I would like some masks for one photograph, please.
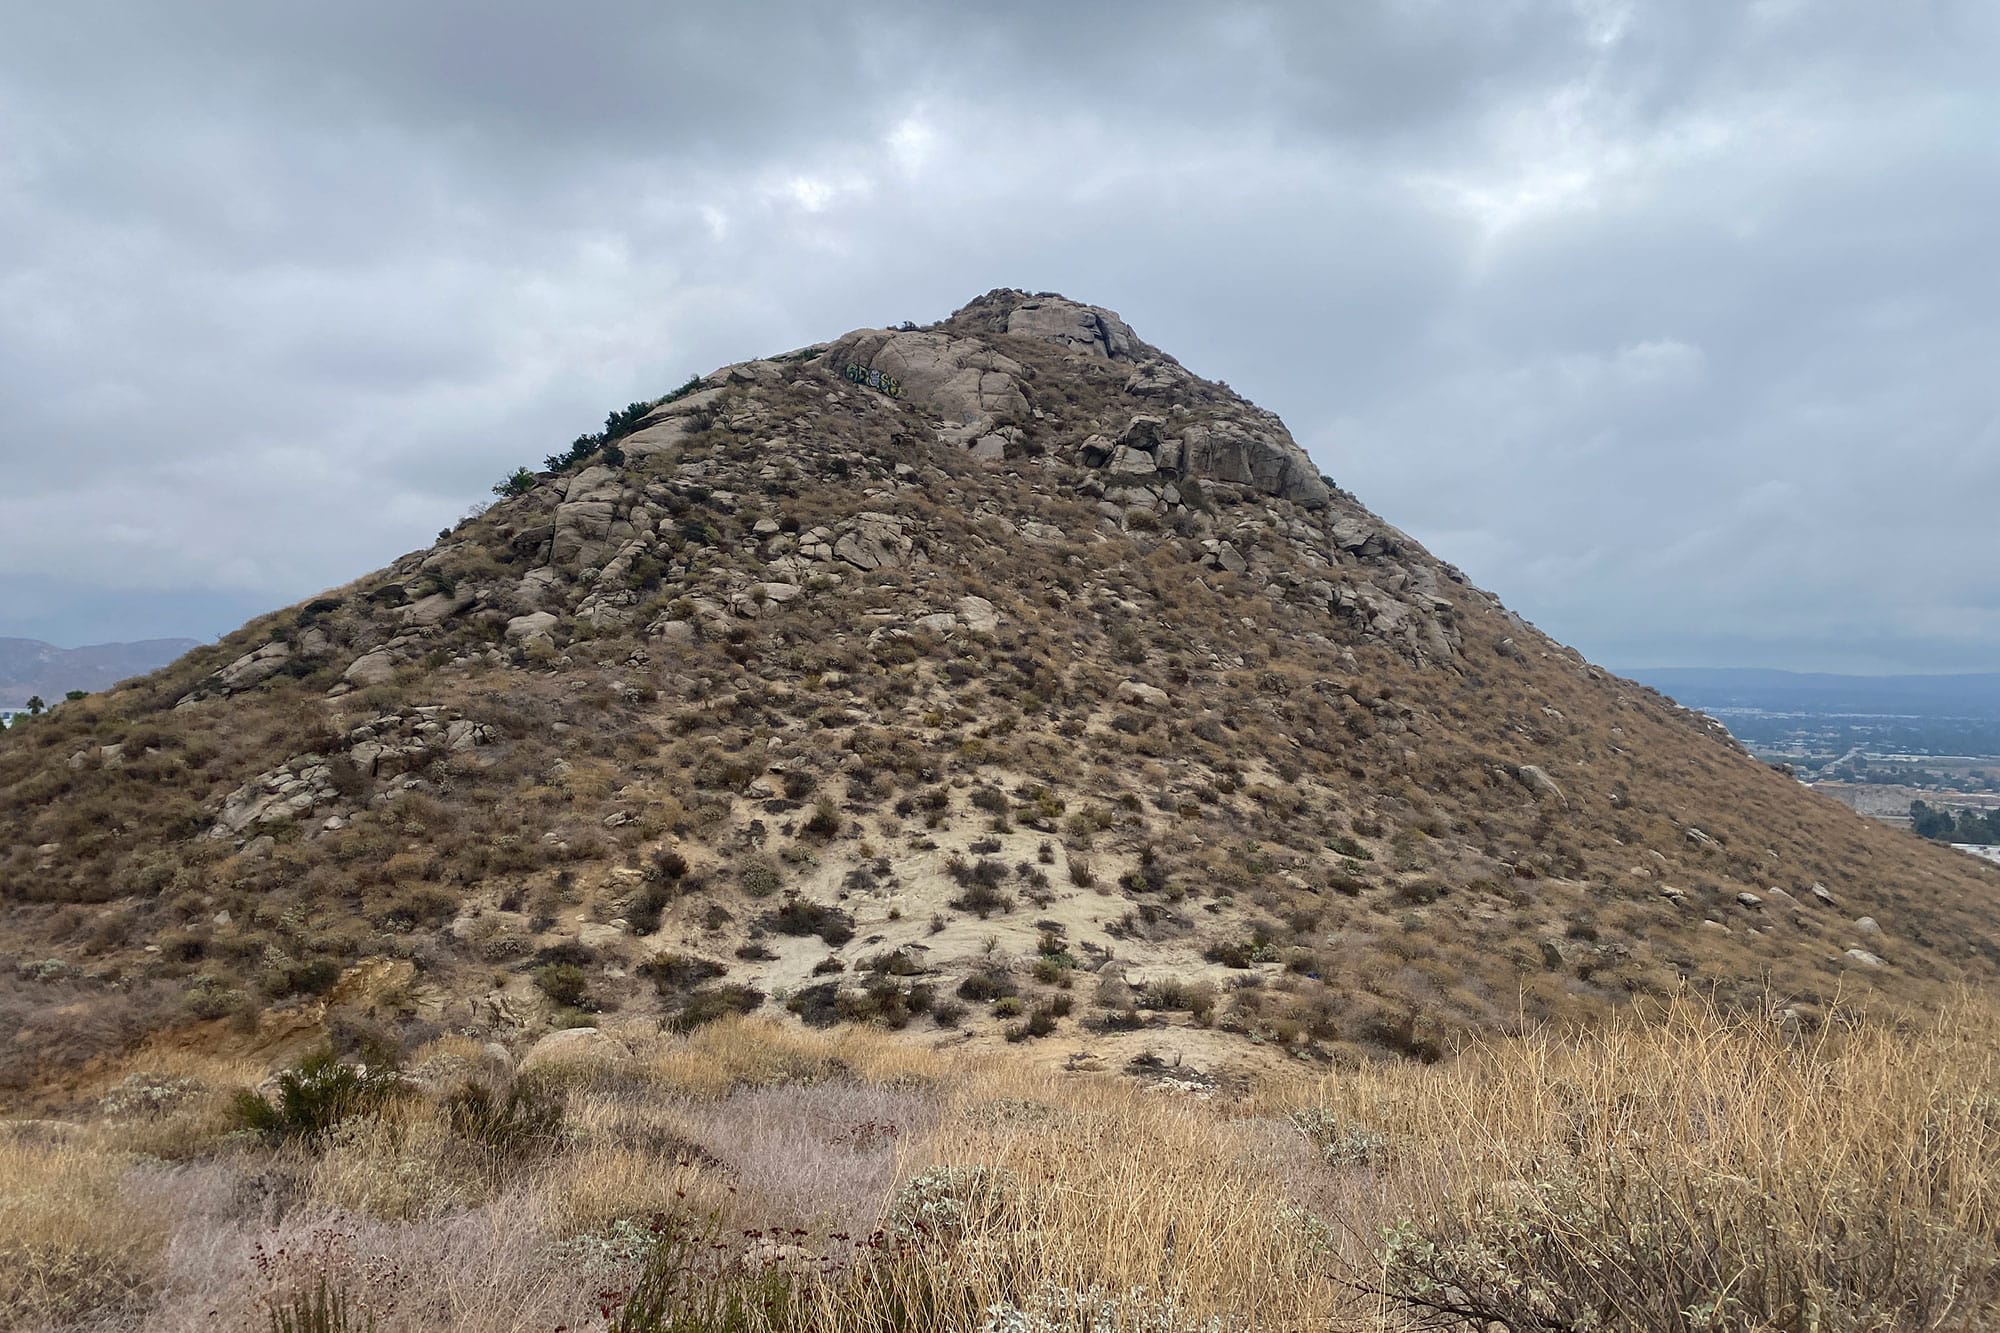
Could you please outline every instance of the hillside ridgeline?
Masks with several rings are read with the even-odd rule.
[[[1549,640],[1320,474],[1278,419],[1143,342],[1113,313],[1051,296],[996,290],[929,328],[878,329],[724,369],[620,415],[422,552],[242,630],[118,691],[68,704],[0,740],[0,873],[18,1038],[0,1060],[0,1083],[26,1097],[159,1030],[276,1053],[330,1030],[416,1040],[450,1030],[525,1044],[549,1030],[592,1023],[609,1039],[746,1012],[888,1026],[937,1042],[1020,1043],[1083,1067],[1176,1059],[1205,1078],[1261,1064],[1439,1056],[1462,1034],[1591,1015],[1688,984],[1810,1026],[1836,995],[1920,1007],[1993,970],[1995,870],[1862,819],[1749,758],[1718,727]]]

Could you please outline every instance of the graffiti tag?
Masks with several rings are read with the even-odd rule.
[[[865,368],[855,364],[850,364],[846,367],[845,376],[854,383],[875,389],[891,397],[901,398],[902,391],[899,381],[877,369]]]

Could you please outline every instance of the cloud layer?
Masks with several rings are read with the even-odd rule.
[[[656,5],[132,3],[28,9],[0,23],[1,632],[70,641],[218,631],[421,546],[507,470],[696,371],[876,323],[933,319],[995,285],[1050,289],[1119,309],[1145,337],[1282,414],[1328,474],[1553,633],[1611,664],[1745,664],[1852,670],[1986,669],[2000,659],[2000,374],[2000,139],[2000,21],[1985,3],[1528,3],[1021,5],[970,18],[953,6],[727,6],[697,17]]]

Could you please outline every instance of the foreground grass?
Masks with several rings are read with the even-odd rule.
[[[1969,1001],[1921,1028],[1840,1022],[1808,1035],[1684,1002],[1586,1034],[1494,1041],[1438,1065],[1385,1067],[1262,1089],[1236,1101],[1007,1063],[967,1064],[866,1032],[812,1033],[751,1020],[728,1021],[609,1064],[508,1078],[464,1042],[442,1041],[410,1062],[403,1092],[350,1110],[331,1131],[294,1139],[229,1130],[228,1090],[183,1071],[170,1096],[119,1095],[85,1125],[16,1125],[0,1136],[0,1328],[271,1328],[279,1325],[362,1329],[757,1329],[1172,1330],[1413,1328],[1870,1330],[1984,1328],[1998,1313],[2000,1112],[1994,1009]]]

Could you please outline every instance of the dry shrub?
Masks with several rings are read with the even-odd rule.
[[[0,1047],[0,1094],[12,1094],[54,1081],[100,1057],[123,1050],[179,1016],[177,994],[166,984],[148,981],[121,987],[65,974],[37,981],[29,970],[0,965],[0,1029],[10,1036]]]
[[[239,1066],[215,1061],[209,1069],[225,1071],[222,1079],[208,1079],[195,1075],[172,1075],[153,1069],[129,1076],[110,1088],[98,1101],[97,1112],[122,1151],[168,1162],[189,1162],[211,1154],[221,1140],[239,1128],[232,1089],[254,1080],[256,1075],[230,1077]]]
[[[1268,1167],[1272,1136],[1264,1121],[1228,1119],[1197,1101],[1113,1082],[1074,1083],[1017,1068],[989,1068],[961,1090],[917,1170],[896,1195],[894,1233],[922,1248],[931,1302],[984,1311],[987,1327],[1029,1330],[1084,1328],[1202,1329],[1327,1327],[1338,1294],[1327,1281],[1325,1236],[1287,1198],[1283,1176]],[[850,1311],[829,1319],[828,1327],[867,1327]],[[852,1302],[864,1308],[875,1294],[862,1283]]]
[[[609,1333],[849,1333],[1009,1327],[985,1317],[978,1290],[931,1248],[915,1242],[827,1238],[826,1246],[803,1246],[759,1232],[770,1252],[748,1254],[725,1238],[711,1219],[666,1218],[652,1227],[653,1246],[634,1286],[609,1323]]]
[[[256,1220],[223,1227],[177,1250],[170,1274],[172,1289],[147,1326],[161,1328],[267,1329],[271,1306],[314,1292],[321,1282],[346,1295],[355,1326],[381,1333],[428,1333],[441,1329],[485,1331],[596,1327],[597,1292],[603,1288],[604,1269],[549,1246],[542,1202],[531,1193],[510,1193],[483,1207],[434,1221],[415,1223],[378,1221],[306,1206],[272,1223]]]
[[[433,1103],[409,1101],[386,1106],[376,1114],[345,1119],[333,1129],[312,1162],[307,1178],[311,1197],[329,1209],[385,1219],[434,1220],[486,1201],[495,1191],[495,1176],[464,1143],[453,1139],[442,1111]]]
[[[896,1185],[899,1149],[928,1135],[939,1118],[939,1099],[934,1093],[837,1082],[805,1086],[740,1089],[719,1101],[691,1104],[683,1118],[689,1132],[711,1153],[746,1197],[744,1209],[753,1209],[760,1225],[800,1226],[862,1234],[875,1227]]]

